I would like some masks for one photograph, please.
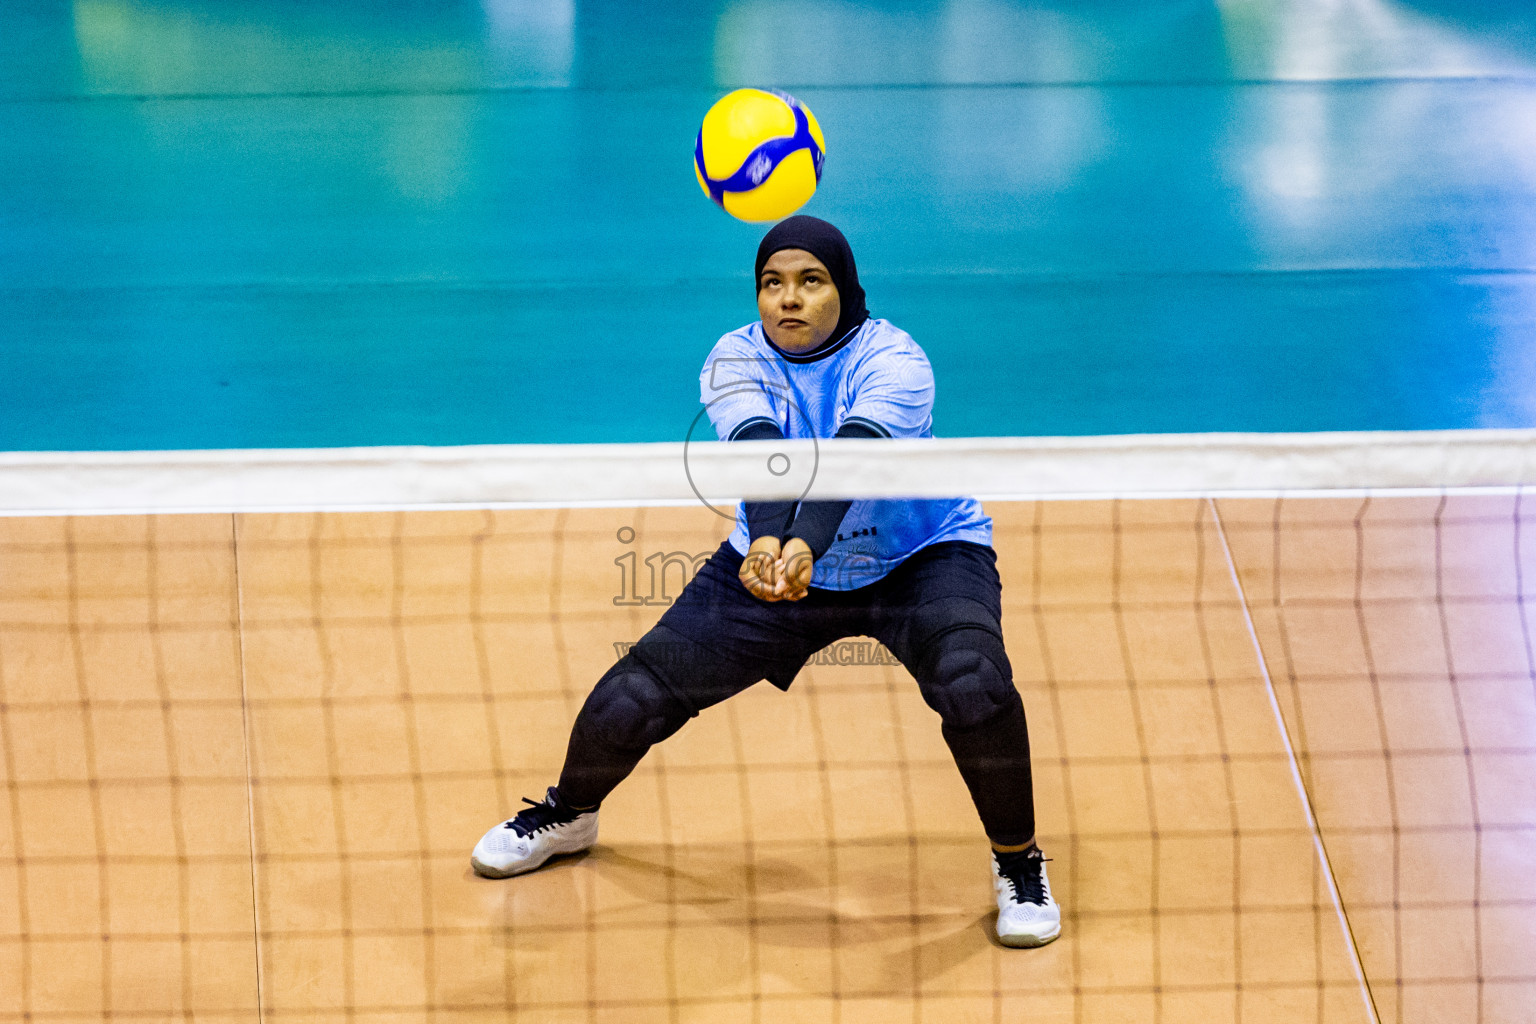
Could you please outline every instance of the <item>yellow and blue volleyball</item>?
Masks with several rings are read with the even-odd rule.
[[[777,220],[793,214],[811,198],[820,180],[826,145],[819,125],[811,111],[787,94],[748,88],[733,91],[715,103],[705,115],[695,146],[695,169],[701,189],[720,207],[738,219],[750,222]]]

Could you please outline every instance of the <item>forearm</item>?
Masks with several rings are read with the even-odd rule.
[[[794,519],[784,534],[784,539],[799,538],[808,545],[814,559],[820,559],[831,546],[839,528],[852,502],[847,499],[802,502]]]
[[[749,501],[744,504],[750,543],[764,536],[781,538],[788,527],[795,511],[796,503],[791,500],[779,501]],[[783,439],[782,430],[775,424],[765,421],[749,424],[733,440],[754,440]]]
[[[808,545],[815,559],[820,559],[831,546],[853,501],[840,499],[802,502],[794,519],[784,534],[784,540],[797,536]],[[836,438],[860,437],[876,438],[881,436],[876,430],[861,423],[846,423],[834,434]]]

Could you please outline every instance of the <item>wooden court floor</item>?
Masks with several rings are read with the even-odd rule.
[[[701,717],[656,751],[603,807],[601,842],[591,853],[517,880],[490,882],[470,875],[467,854],[483,831],[554,781],[574,710],[623,645],[638,638],[727,526],[705,509],[0,519],[0,724],[5,792],[0,817],[0,1021],[722,1022],[1511,1022],[1536,1020],[1536,675],[1532,644],[1536,516],[1513,495],[1407,498],[994,504],[1009,651],[1031,723],[1043,848],[1067,916],[1062,939],[1038,951],[996,946],[985,840],[931,715],[904,671],[858,640],[828,650],[785,695],[763,684]]]

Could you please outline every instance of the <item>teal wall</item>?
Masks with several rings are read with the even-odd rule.
[[[939,378],[936,432],[949,436],[1536,426],[1536,10],[1503,3],[1068,0],[871,3],[812,0],[647,4],[569,0],[392,3],[82,0],[0,5],[0,449],[39,450],[681,440],[698,409],[697,371],[716,336],[754,317],[749,266],[761,227],[732,222],[699,192],[689,164],[698,119],[719,94],[740,84],[784,87],[814,109],[829,139],[823,187],[804,211],[834,220],[852,239],[874,312],[906,328],[929,351]]]

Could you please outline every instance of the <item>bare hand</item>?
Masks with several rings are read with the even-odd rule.
[[[775,591],[785,600],[798,601],[807,596],[814,570],[814,557],[807,543],[798,537],[792,537],[784,543],[775,567],[776,571]]]
[[[766,601],[776,601],[782,598],[776,587],[779,581],[779,560],[781,553],[779,539],[769,536],[765,536],[753,541],[740,567],[739,578],[750,594]]]

